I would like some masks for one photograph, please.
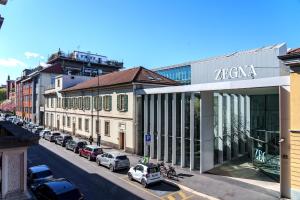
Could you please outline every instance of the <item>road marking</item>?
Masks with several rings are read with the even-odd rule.
[[[165,180],[165,182],[169,182],[173,184],[175,184],[180,188],[183,190],[184,190],[198,196],[211,200],[221,200],[218,198],[216,198],[212,196],[206,195],[208,194],[201,193],[192,189],[188,187],[177,183],[169,180]]]
[[[168,198],[168,197],[173,195],[179,192],[177,190],[176,192],[170,193],[160,197],[161,199]]]
[[[175,200],[177,199],[170,195],[166,197],[168,198],[167,199],[171,200]]]
[[[183,200],[187,200],[194,196],[195,195],[191,195],[189,196],[181,199]]]
[[[124,181],[137,188],[153,196],[157,198],[161,198],[160,197],[150,192],[145,189],[140,187],[129,181],[125,179],[119,178],[119,179]]]
[[[182,199],[186,198],[186,194],[181,191],[179,191],[178,194]]]

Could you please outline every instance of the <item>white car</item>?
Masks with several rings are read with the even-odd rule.
[[[139,182],[145,187],[146,187],[150,184],[160,182],[163,180],[158,166],[152,163],[148,163],[150,164],[138,164],[134,167],[131,167],[129,171],[128,172],[128,176],[129,180],[135,180]]]

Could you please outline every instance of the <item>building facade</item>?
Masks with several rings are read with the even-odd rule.
[[[124,63],[107,59],[107,57],[84,52],[75,51],[70,54],[66,54],[60,50],[56,53],[52,54],[49,58],[46,66],[39,66],[32,70],[26,69],[23,72],[23,76],[17,79],[16,84],[16,113],[19,117],[31,122],[42,125],[44,121],[44,98],[43,94],[45,90],[54,88],[55,77],[60,74],[92,77],[101,74],[106,74],[123,68],[123,64]]]
[[[169,66],[165,67],[158,68],[152,69],[154,71],[168,78],[176,81],[181,84],[186,85],[191,84],[191,63],[181,63],[183,64]]]
[[[191,85],[185,86],[145,89],[139,90],[139,110],[144,114],[139,121],[139,128],[144,136],[138,138],[145,138],[149,134],[153,139],[148,143],[142,139],[138,142],[143,143],[143,148],[139,150],[138,154],[145,155],[193,170],[197,170],[202,173],[231,160],[246,157],[258,168],[281,183],[281,195],[289,197],[289,178],[288,174],[290,170],[289,159],[289,139],[282,142],[281,138],[289,138],[288,126],[289,105],[288,96],[290,83],[288,67],[281,62],[277,57],[286,54],[287,48],[285,44],[281,44],[237,53],[188,63],[191,67]]]
[[[300,126],[299,121],[300,105],[299,101],[300,95],[299,91],[300,83],[300,48],[294,49],[289,51],[286,55],[278,56],[286,65],[290,67],[291,71],[290,79],[291,83],[290,98],[290,119],[291,117],[290,124],[290,137],[285,139],[290,141],[291,146],[290,147],[290,171],[291,193],[291,199],[300,199],[300,161],[299,163],[300,157]]]
[[[45,90],[46,103],[45,110],[45,126],[56,129],[86,138],[93,137],[95,142],[101,136],[101,143],[115,148],[122,149],[128,152],[136,152],[137,147],[135,118],[136,114],[136,96],[135,91],[140,88],[155,87],[159,87],[171,85],[175,85],[175,82],[142,67],[138,67],[122,71],[96,77],[78,84],[72,87],[64,88],[58,87],[58,81],[62,81],[59,76],[56,80],[56,92]]]

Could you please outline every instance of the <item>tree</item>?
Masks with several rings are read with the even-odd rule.
[[[0,103],[4,101],[6,98],[6,88],[1,88],[0,91]]]

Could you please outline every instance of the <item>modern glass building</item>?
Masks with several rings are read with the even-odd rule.
[[[289,131],[287,95],[289,91],[289,72],[286,66],[281,63],[277,56],[285,54],[287,49],[285,44],[281,44],[243,52],[237,52],[228,56],[223,56],[191,63],[191,85],[176,86],[170,87],[145,89],[139,90],[138,105],[142,115],[138,121],[138,130],[143,135],[138,136],[138,142],[142,144],[138,153],[142,155],[148,155],[152,158],[203,173],[229,161],[246,157],[259,169],[275,179],[280,180],[282,193],[287,193],[289,187],[288,176],[289,165],[284,158],[289,154],[288,141],[283,142],[282,138],[288,138]],[[149,133],[152,139],[150,143],[146,143],[143,138]]]
[[[190,84],[191,82],[191,67],[190,65],[186,65],[182,64],[184,65],[166,67],[155,69],[152,70],[170,79],[177,81],[182,84],[185,85]]]

